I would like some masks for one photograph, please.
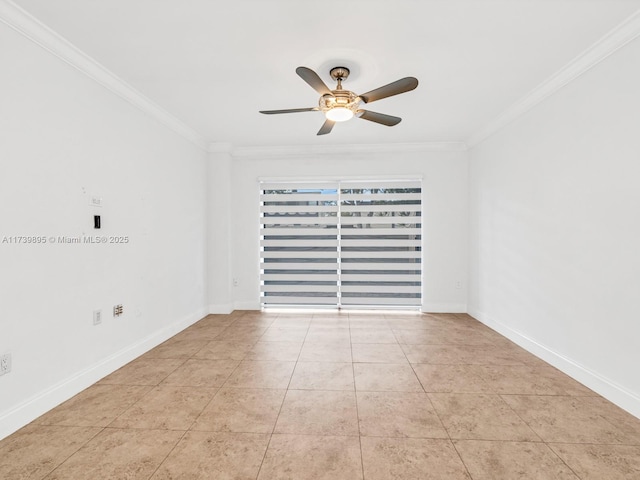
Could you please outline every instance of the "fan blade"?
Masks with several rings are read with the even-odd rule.
[[[296,69],[296,73],[307,83],[319,93],[322,95],[329,94],[327,95],[332,95],[331,91],[317,74],[312,70],[306,67],[301,66]]]
[[[335,121],[334,121],[327,119],[324,123],[319,131],[318,131],[317,135],[324,135],[330,133],[332,129],[335,124]]]
[[[309,108],[288,109],[280,110],[259,111],[259,113],[266,114],[274,114],[293,113],[304,112],[313,111],[317,111],[320,109],[317,107],[311,107]]]
[[[394,126],[401,122],[401,118],[393,116],[366,110],[359,110],[357,113],[360,118],[367,120],[387,126]]]
[[[416,88],[418,84],[418,80],[413,77],[406,77],[366,93],[358,96],[363,100],[364,103],[370,103],[385,98],[410,91]]]

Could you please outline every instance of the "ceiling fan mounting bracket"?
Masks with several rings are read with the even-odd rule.
[[[332,79],[336,81],[340,80],[343,81],[347,79],[350,73],[350,71],[347,67],[337,66],[339,67],[335,67],[330,70],[330,75]]]

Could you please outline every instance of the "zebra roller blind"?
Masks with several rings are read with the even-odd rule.
[[[261,301],[264,306],[286,305],[363,306],[406,306],[419,307],[421,303],[421,181],[350,181],[315,183],[261,183],[260,207],[261,213]]]

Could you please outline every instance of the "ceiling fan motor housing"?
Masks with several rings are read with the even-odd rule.
[[[319,102],[319,107],[322,112],[326,112],[335,108],[345,108],[352,111],[355,116],[359,106],[361,99],[353,92],[346,90],[332,90],[332,95],[326,94],[320,97]]]
[[[338,82],[337,88],[331,91],[331,95],[329,94],[322,95],[319,100],[319,107],[322,112],[326,112],[337,108],[342,108],[350,110],[354,116],[356,115],[361,99],[353,92],[342,88],[341,82],[349,76],[349,69],[345,67],[334,67],[330,72],[331,77]]]

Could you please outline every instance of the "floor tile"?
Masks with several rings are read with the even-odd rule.
[[[463,461],[474,480],[528,480],[532,479],[549,480],[580,480],[570,469],[545,443],[465,440],[455,440],[454,444]]]
[[[332,343],[338,345],[350,345],[350,333],[348,328],[315,328],[311,326],[305,338],[305,342],[312,343]]]
[[[582,397],[581,402],[589,406],[589,408],[597,410],[598,414],[609,422],[616,428],[624,433],[625,437],[625,443],[636,445],[640,445],[640,419],[629,413],[600,396],[592,396],[590,397]]]
[[[358,422],[355,392],[305,390],[289,390],[286,395],[274,432],[291,434],[328,435],[358,435]]]
[[[443,365],[421,364],[412,364],[413,368],[425,391],[429,392],[452,393],[494,393],[493,389],[480,375],[479,366],[473,365]]]
[[[302,347],[302,342],[274,341],[263,341],[265,337],[262,337],[260,341],[250,350],[244,360],[263,361],[267,360],[280,361],[297,361]]]
[[[189,342],[194,341],[198,342],[205,341],[212,341],[219,337],[226,329],[223,325],[218,327],[196,328],[191,327],[181,332],[172,338],[173,341],[187,341]]]
[[[516,351],[506,351],[498,347],[491,345],[484,346],[470,345],[407,345],[403,344],[402,347],[410,363],[446,364],[453,365],[457,364],[478,365],[523,365],[527,364],[527,358]]]
[[[576,473],[582,480],[636,480],[640,478],[640,446],[614,445],[591,445],[569,444],[553,444],[549,445]]]
[[[149,385],[154,386],[160,383],[181,365],[186,361],[183,359],[139,358],[126,365],[104,378],[98,383],[103,384],[136,385]]]
[[[633,437],[626,432],[606,420],[601,414],[599,409],[585,401],[589,397],[547,396],[535,396],[503,395],[502,397],[533,430],[546,442],[571,443],[594,443],[621,444],[633,441]]]
[[[478,332],[458,327],[453,327],[447,328],[442,326],[432,327],[417,329],[406,329],[394,330],[400,344],[416,345],[420,344],[427,345],[464,345],[466,346],[493,345],[490,339]]]
[[[351,317],[348,321],[350,328],[366,328],[387,329],[391,329],[389,322],[384,318],[377,318],[371,317],[364,316],[360,317]]]
[[[449,438],[447,433],[434,410],[429,399],[425,393],[403,392],[357,392],[357,400],[360,434],[364,436],[433,438]]]
[[[110,479],[145,480],[149,478],[177,443],[183,433],[179,431],[159,430],[127,430],[106,428],[102,431],[49,475],[46,480],[83,480]]]
[[[93,385],[36,420],[34,423],[45,425],[88,426],[105,427],[153,388],[152,386],[106,385]]]
[[[285,389],[287,388],[295,366],[295,362],[257,361],[243,361],[240,364],[224,385],[226,387],[249,388],[262,388]]]
[[[155,388],[110,424],[109,427],[120,428],[133,428],[179,430],[187,430],[214,396],[216,389],[208,388],[162,385]]]
[[[295,435],[273,434],[257,480],[355,480],[362,479],[362,467],[359,441],[357,437],[340,436],[336,437],[329,436]]]
[[[144,358],[179,358],[186,359],[192,356],[208,343],[208,340],[176,340],[174,337],[144,354]]]
[[[546,395],[575,395],[579,396],[594,395],[592,391],[554,368],[549,366],[531,366],[527,365],[517,366],[494,365],[490,366],[479,366],[478,371],[481,376],[494,392],[501,394]]]
[[[289,388],[297,390],[354,390],[354,379],[352,363],[309,362],[300,362],[296,365]]]
[[[410,365],[402,364],[355,363],[354,366],[356,389],[359,391],[392,391],[423,392],[421,385]]]
[[[223,431],[251,433],[271,433],[274,427],[287,390],[223,388],[219,390],[213,399],[199,416],[191,429],[203,431]]]
[[[349,344],[336,345],[331,343],[315,343],[305,342],[300,353],[298,360],[300,362],[306,361],[317,362],[352,362],[352,354],[351,345]]]
[[[289,327],[300,328],[308,328],[311,323],[311,317],[292,317],[280,316],[269,326],[275,328]]]
[[[162,385],[173,385],[199,387],[218,387],[222,386],[239,364],[240,360],[217,360],[195,359],[189,359],[162,382]]]
[[[471,479],[450,440],[403,438],[361,437],[365,479],[370,480],[387,480],[391,479],[414,480],[467,480]]]
[[[377,328],[368,326],[363,328],[352,327],[350,331],[351,335],[351,342],[355,344],[368,344],[372,343],[379,344],[397,344],[398,342],[393,332],[390,328]]]
[[[517,441],[540,441],[540,439],[524,421],[497,395],[482,394],[428,393],[438,415],[452,439],[508,440]]]
[[[392,343],[384,344],[369,343],[355,344],[355,342],[352,346],[353,361],[361,363],[407,363],[408,361],[402,349],[397,343],[391,344]]]
[[[40,479],[57,467],[101,431],[101,428],[89,427],[45,426],[29,425],[0,442],[0,479]]]
[[[214,360],[242,360],[244,358],[257,342],[237,342],[216,340],[208,343],[194,355],[194,358]]]
[[[210,314],[205,317],[194,324],[193,327],[225,327],[230,325],[235,322],[235,318],[233,314]]]
[[[151,478],[153,480],[196,479],[237,480],[255,480],[265,453],[269,439],[268,435],[245,433],[213,432],[187,432],[183,438]]]
[[[265,331],[265,333],[261,336],[260,341],[278,341],[302,343],[306,337],[308,328],[305,326],[301,327],[271,327]]]
[[[260,340],[267,329],[266,327],[237,327],[231,326],[215,338],[216,341],[246,343],[254,343]]]

